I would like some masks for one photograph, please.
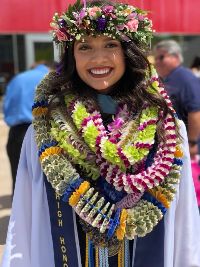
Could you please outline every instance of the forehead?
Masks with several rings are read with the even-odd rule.
[[[111,37],[110,37],[103,35],[99,35],[97,36],[85,36],[81,37],[81,39],[77,41],[75,41],[75,44],[81,43],[85,43],[85,42],[89,43],[96,42],[94,43],[99,42],[105,42],[109,41],[114,40],[118,42],[119,42],[118,40]]]
[[[166,54],[168,52],[164,49],[162,48],[158,48],[155,50],[155,54]]]

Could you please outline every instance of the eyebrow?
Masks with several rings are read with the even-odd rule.
[[[116,39],[114,39],[110,37],[106,37],[108,38],[104,39],[104,41],[119,41]]]

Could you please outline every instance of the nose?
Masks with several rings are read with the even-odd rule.
[[[106,61],[108,60],[109,53],[107,53],[109,52],[103,49],[94,49],[93,53],[92,54],[91,61],[96,63],[98,64],[102,63],[101,64]]]

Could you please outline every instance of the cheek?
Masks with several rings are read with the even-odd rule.
[[[117,69],[125,70],[125,60],[124,55],[122,51],[116,51],[118,52],[114,52],[112,55],[112,59],[111,59],[114,64],[119,68]]]
[[[78,76],[82,76],[83,68],[83,63],[82,65],[83,60],[81,56],[76,54],[74,55],[76,67],[77,73],[80,75]]]
[[[122,53],[120,54],[116,57],[116,63],[118,67],[119,72],[123,75],[125,71],[125,59],[123,54]]]

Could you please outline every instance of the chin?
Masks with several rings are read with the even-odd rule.
[[[94,83],[91,84],[87,83],[88,85],[96,91],[103,92],[108,92],[112,86],[112,84],[111,86],[109,82],[108,85],[105,86],[105,84],[92,84]]]
[[[102,93],[107,93],[112,89],[110,87],[102,88],[97,88],[91,87],[96,91]]]

